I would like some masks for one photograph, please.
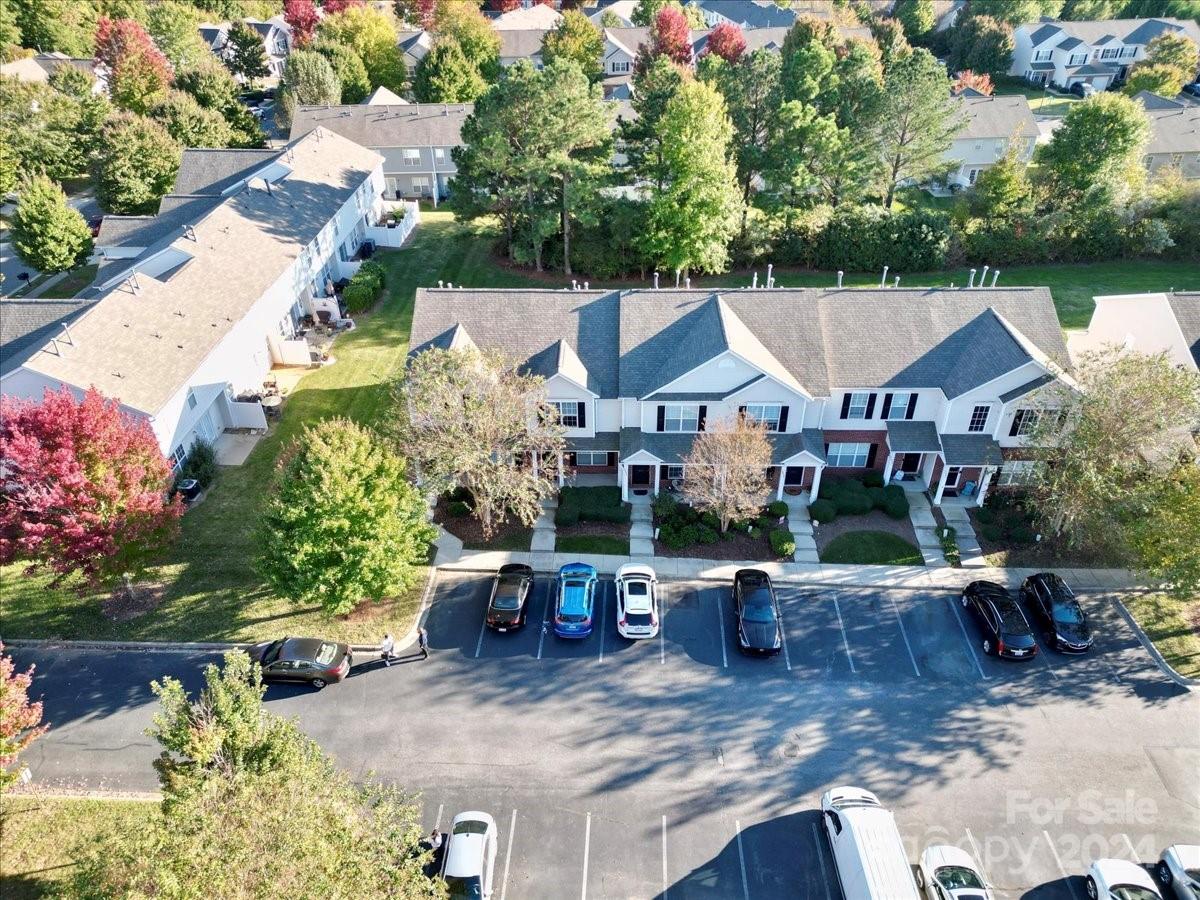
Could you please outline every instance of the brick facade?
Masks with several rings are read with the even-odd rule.
[[[862,468],[852,467],[827,467],[824,471],[824,475],[839,476],[855,476],[871,470],[881,471],[885,468],[889,449],[887,442],[887,432],[883,430],[838,430],[824,429],[824,436],[826,445],[834,443],[868,443],[874,445],[874,459],[871,465]]]

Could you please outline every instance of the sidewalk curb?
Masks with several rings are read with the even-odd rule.
[[[1194,691],[1200,688],[1200,680],[1190,678],[1179,673],[1168,663],[1119,597],[1112,597],[1120,614],[1148,653],[1168,678],[1178,685],[1190,691]]]

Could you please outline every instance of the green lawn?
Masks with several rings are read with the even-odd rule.
[[[66,277],[49,288],[40,296],[43,298],[73,298],[90,285],[96,277],[98,266],[94,264],[81,266],[69,272]]]
[[[1180,674],[1192,678],[1200,678],[1200,596],[1185,600],[1161,594],[1131,594],[1122,598],[1126,606],[1167,662]]]
[[[629,538],[621,538],[609,535],[584,535],[557,536],[555,547],[556,552],[589,554],[629,555]]]
[[[917,547],[905,540],[889,533],[874,531],[856,531],[843,534],[832,540],[820,554],[822,563],[893,565],[923,565],[924,561]]]
[[[1054,117],[1063,117],[1071,106],[1083,99],[1071,94],[1061,95],[1049,92],[1041,88],[1017,82],[1003,82],[995,87],[994,96],[1024,95],[1028,100],[1030,106],[1035,115]]]
[[[0,855],[0,894],[7,900],[29,900],[63,895],[62,884],[72,876],[74,868],[73,851],[76,846],[88,844],[101,835],[117,829],[130,828],[157,811],[153,803],[131,800],[117,801],[6,795],[0,802],[0,821],[3,831],[4,851]]]

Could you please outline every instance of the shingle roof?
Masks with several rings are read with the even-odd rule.
[[[1182,31],[1200,44],[1200,25],[1191,20],[1166,17],[1105,20],[1077,21],[1057,21],[1045,23],[1029,23],[1021,27],[1032,30],[1033,45],[1037,46],[1057,30],[1091,45],[1099,45],[1104,38],[1121,40],[1123,44],[1145,44],[1160,34],[1170,31]]]
[[[1047,23],[1042,25],[1032,32],[1030,36],[1032,46],[1036,47],[1051,37],[1060,32],[1061,28],[1056,24]]]
[[[1069,50],[1081,45],[1083,43],[1080,39],[1073,37],[1068,37],[1056,45],[1057,48],[1065,50]]]
[[[666,402],[684,400],[705,400],[718,401],[723,400],[765,379],[766,375],[758,374],[744,382],[727,390],[706,393],[686,392],[655,392],[644,399],[651,401],[662,401]]]
[[[977,97],[963,96],[960,100],[964,123],[956,137],[964,139],[979,138],[1009,138],[1015,136],[1037,138],[1039,131],[1026,97],[1019,96],[981,96]]]
[[[1151,138],[1145,150],[1145,154],[1200,153],[1200,107],[1171,100],[1146,91],[1141,91],[1134,98],[1142,102],[1151,123]]]
[[[828,396],[832,390],[853,387],[941,388],[951,398],[1015,369],[1034,358],[1017,335],[1057,364],[1067,366],[1068,355],[1049,291],[1044,288],[970,289],[776,289],[721,290],[720,299],[761,346],[811,395]],[[410,343],[416,353],[460,324],[480,346],[502,349],[522,363],[560,338],[576,348],[602,398],[643,397],[727,348],[715,294],[699,290],[590,291],[418,289]]]
[[[95,242],[98,247],[149,247],[169,236],[178,236],[184,226],[203,216],[222,201],[221,196],[168,195],[161,200],[159,214],[155,216],[116,216],[108,215],[103,218],[98,236]]]
[[[319,125],[365,147],[451,147],[461,144],[461,125],[473,111],[473,104],[412,104],[399,106],[372,106],[354,105],[332,106],[301,106],[295,112],[291,132],[292,141]]]
[[[936,427],[932,421],[910,420],[887,421],[886,425],[888,445],[893,452],[939,452],[943,448]]]
[[[677,433],[645,432],[637,428],[623,428],[619,434],[619,456],[622,461],[642,449],[667,464],[680,464],[691,450],[696,438],[695,433]],[[820,429],[805,429],[800,432],[766,435],[771,447],[772,465],[778,465],[806,451],[820,461],[825,461],[824,436]],[[576,449],[612,449],[613,445],[604,444],[593,448],[580,446]],[[578,439],[570,439],[572,444]]]
[[[1008,391],[1001,394],[999,398],[1004,404],[1024,396],[1030,393],[1040,387],[1054,380],[1052,376],[1043,374]]]
[[[518,8],[499,15],[491,20],[493,28],[501,32],[505,30],[519,30],[540,29],[545,30],[553,28],[563,19],[562,14],[550,7],[539,3],[530,7]]]
[[[1097,62],[1088,62],[1075,67],[1068,67],[1071,74],[1084,76],[1093,75],[1114,75],[1117,71],[1116,66]]]
[[[522,59],[532,59],[536,56],[540,55],[544,36],[548,33],[548,29],[505,29],[498,31],[500,40],[500,58],[505,59],[511,58]]]
[[[595,392],[596,383],[590,376],[582,362],[569,343],[561,339],[556,341],[544,350],[530,357],[523,367],[523,371],[546,379],[560,375]]]
[[[740,24],[744,24],[748,27],[790,27],[797,20],[797,11],[790,9],[784,9],[770,0],[759,2],[752,0],[697,0],[696,4],[703,9],[708,9]]]
[[[1176,292],[1167,295],[1170,304],[1185,340],[1198,367],[1200,367],[1200,292]]]
[[[279,149],[213,149],[189,148],[184,150],[172,193],[185,195],[216,194],[234,184],[279,155]]]
[[[620,439],[619,432],[598,432],[592,437],[566,437],[566,449],[570,451],[614,451],[619,449]]]
[[[185,264],[173,266],[170,279],[141,274],[137,294],[124,281],[107,292],[71,327],[75,345],[59,355],[40,351],[24,365],[53,379],[81,387],[92,385],[129,407],[154,416],[189,379],[210,352],[272,286],[382,161],[379,155],[329,133],[314,133],[280,151],[291,171],[268,191],[249,187],[232,193],[194,224],[194,238],[180,234],[165,245]]]
[[[1003,461],[1002,452],[996,440],[985,434],[972,434],[948,433],[940,436],[946,465],[964,466],[987,465],[1000,465]]]
[[[68,325],[86,310],[94,301],[90,300],[52,300],[48,299],[26,300],[0,299],[0,375],[5,374],[21,366],[29,357],[52,339],[63,335],[63,324]]]
[[[826,460],[825,449],[824,433],[821,429],[809,428],[796,433],[769,434],[768,439],[772,446],[772,463],[777,465],[794,457],[802,451],[806,451],[822,463]]]

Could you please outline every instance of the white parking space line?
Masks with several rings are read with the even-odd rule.
[[[1065,869],[1055,846],[1047,831],[1043,830],[1043,834],[1049,846],[1059,870],[1073,897],[1078,900],[1078,896],[1073,884],[1070,876]]]
[[[749,900],[750,895],[749,891],[747,871],[745,860],[741,830],[740,820],[735,820],[735,830],[737,844],[743,893],[744,900]]]
[[[978,864],[982,865],[983,861],[983,857],[977,842],[969,828],[965,832],[968,840],[971,846],[973,857]]]
[[[847,636],[837,597],[835,596],[833,600],[845,651],[846,652],[851,672],[856,675],[856,668],[854,663]]]
[[[728,668],[728,661],[725,632],[725,626],[726,622],[723,609],[722,596],[721,592],[717,592],[717,599],[718,625],[718,632],[720,637],[722,654],[722,659],[723,667]]]
[[[481,623],[474,656],[477,660],[480,655],[486,627],[486,611],[485,613],[484,619]]]
[[[669,879],[668,874],[667,851],[667,823],[665,814],[662,819],[662,899],[666,900],[668,893],[668,887]]]
[[[982,679],[987,679],[988,677],[982,668],[978,655],[977,655],[962,617],[959,611],[957,598],[946,598],[957,620],[973,661]]]
[[[781,611],[779,619],[779,623],[781,635],[781,642],[786,668],[789,673],[792,669],[787,642],[786,632],[784,628],[784,621]]]
[[[894,595],[890,595],[889,598],[893,606],[906,648],[916,675],[920,678],[921,674],[914,654],[897,604]]]
[[[1142,864],[1140,857],[1127,833],[1120,833],[1130,853],[1132,861],[1140,865]]]
[[[821,874],[821,879],[825,894],[827,900],[832,900],[829,877],[826,870],[820,833],[815,823],[812,823],[812,829],[819,866]]]
[[[505,900],[510,868],[512,848],[514,841],[517,816],[517,810],[514,809],[511,816],[508,842],[501,885],[500,900]]]
[[[439,804],[437,815],[435,819],[435,824],[434,826],[435,830],[440,828],[440,823],[444,810],[444,804]]]
[[[591,812],[586,814],[584,853],[583,865],[582,888],[581,896],[582,900],[586,900],[587,893],[588,871],[588,863],[590,847],[590,836]]]
[[[669,596],[665,586],[660,586],[658,615],[659,623],[660,664],[665,664],[665,628],[666,610],[669,604],[668,599]]]
[[[608,590],[603,586],[609,583],[601,581],[601,593],[602,613],[600,621],[599,636],[599,661],[603,662],[604,654],[604,645],[605,627],[608,621]]]
[[[539,638],[536,658],[539,660],[542,658],[544,641],[546,633],[548,629],[549,617],[549,613],[551,602],[551,596],[553,589],[551,585],[547,590],[542,623]]]
[[[1055,679],[1060,677],[1055,666],[1050,664],[1048,657],[1050,650],[1034,637],[1034,639],[1039,648],[1038,656]]]

